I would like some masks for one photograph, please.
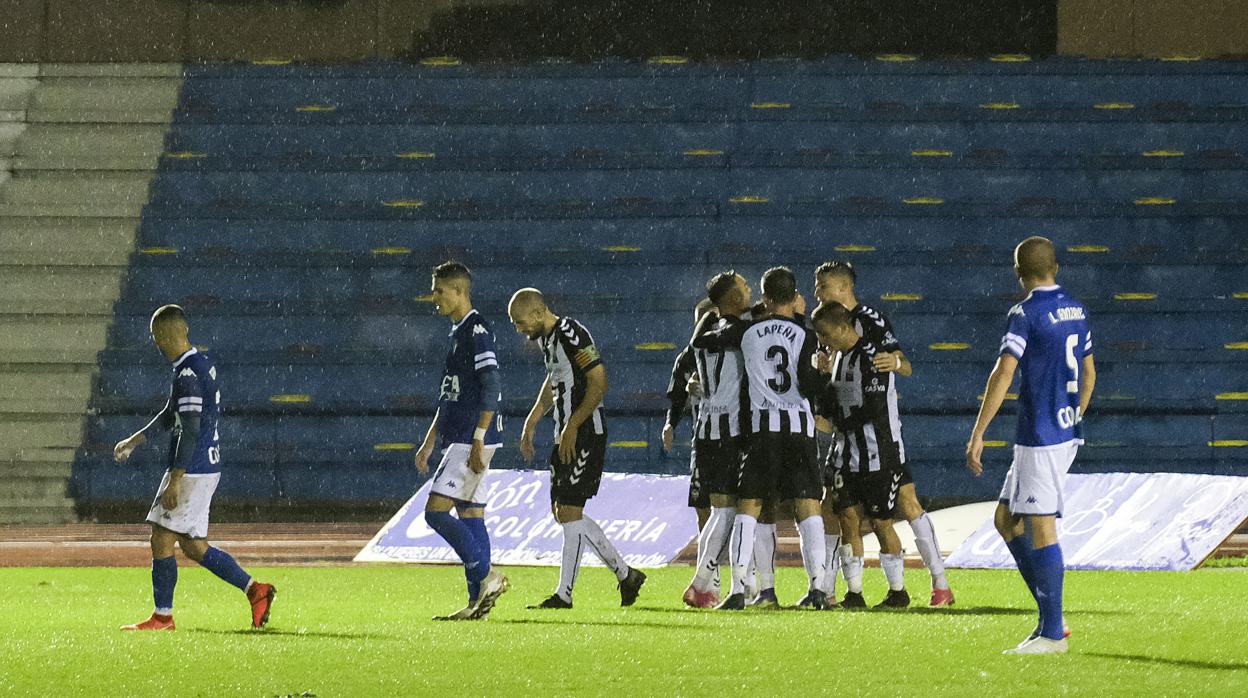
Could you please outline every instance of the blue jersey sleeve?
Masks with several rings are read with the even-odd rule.
[[[479,374],[488,371],[494,371],[498,369],[498,364],[495,346],[495,339],[493,334],[485,324],[479,323],[474,326],[472,340],[474,359],[474,371]]]
[[[1010,311],[1007,321],[1007,329],[1000,346],[999,354],[1003,355],[1008,353],[1021,361],[1026,349],[1029,337],[1029,323],[1022,306],[1018,305]]]
[[[176,411],[180,414],[192,414],[197,416],[203,411],[204,397],[201,381],[195,372],[188,366],[179,370],[174,382],[173,394]]]

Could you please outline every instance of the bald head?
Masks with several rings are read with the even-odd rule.
[[[538,289],[529,287],[518,290],[511,297],[508,308],[508,314],[517,331],[523,334],[531,340],[535,340],[548,333],[553,326],[555,318],[547,305],[543,295]]]
[[[185,313],[181,307],[177,305],[170,304],[159,307],[152,315],[149,324],[149,328],[154,341],[163,354],[171,360],[176,358],[191,348],[188,338],[189,329]]]
[[[1025,284],[1029,282],[1035,284],[1054,281],[1058,268],[1054,246],[1046,237],[1034,236],[1026,239],[1017,246],[1014,253],[1015,271],[1021,281]]]

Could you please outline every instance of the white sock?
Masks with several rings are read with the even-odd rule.
[[[738,513],[734,519],[730,540],[730,556],[732,571],[732,579],[730,594],[744,593],[744,582],[754,556],[757,522],[755,518],[747,515]]]
[[[826,555],[823,518],[820,514],[803,519],[798,525],[800,544],[803,562],[810,583],[809,589],[823,589]]]
[[[579,570],[581,555],[585,542],[583,533],[584,529],[583,519],[562,524],[563,536],[562,554],[559,583],[556,593],[566,601],[571,602],[573,590]]]
[[[890,554],[880,553],[879,558],[881,566],[887,579],[890,590],[895,591],[899,591],[905,589],[904,578],[904,557],[900,554]]]
[[[754,541],[753,557],[757,575],[758,586],[760,590],[771,589],[775,587],[776,523],[757,524],[757,530]]]
[[[609,540],[596,522],[588,516],[583,516],[581,520],[584,525],[583,534],[598,556],[615,574],[618,580],[623,581],[628,575],[630,568],[613,544]]]
[[[719,560],[729,540],[735,516],[735,507],[715,507],[698,538],[698,560],[693,585],[697,591],[705,592],[717,583],[719,569]]]
[[[717,562],[719,573],[712,578],[713,589],[718,593],[723,585],[722,581],[725,575],[727,576],[728,586],[731,587],[731,562],[729,553],[730,549],[729,539],[731,534],[733,518],[728,519],[728,535],[721,549]],[[753,571],[752,566],[750,574],[747,578],[747,585],[749,579],[752,579]]]
[[[864,561],[862,557],[854,557],[852,545],[846,544],[840,547],[839,556],[841,561],[842,571],[847,583],[848,592],[861,594]]]
[[[837,534],[825,534],[825,564],[822,590],[830,597],[835,597],[836,578],[840,569],[840,560],[839,551],[841,536]]]
[[[949,589],[943,562],[933,525],[928,515],[925,513],[908,523],[914,533],[916,546],[931,576],[933,589]]]

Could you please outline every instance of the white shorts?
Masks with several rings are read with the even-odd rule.
[[[1007,474],[999,499],[1015,515],[1051,515],[1062,516],[1065,477],[1071,466],[1078,450],[1079,442],[1073,440],[1062,444],[1040,447],[1014,446],[1014,460]]]
[[[430,494],[437,494],[461,503],[484,504],[473,500],[486,472],[478,473],[472,471],[468,464],[471,448],[469,444],[453,443],[444,450],[442,459],[433,476],[433,483]],[[483,458],[487,471],[498,445],[492,445],[484,447]]]
[[[178,504],[173,510],[166,510],[161,502],[161,497],[170,480],[170,473],[166,471],[148,515],[146,521],[191,538],[203,539],[207,537],[211,501],[220,479],[220,473],[206,474],[187,474],[182,476]]]

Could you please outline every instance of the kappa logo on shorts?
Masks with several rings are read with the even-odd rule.
[[[568,479],[573,483],[578,483],[583,475],[587,466],[590,453],[588,450],[581,450],[578,455],[577,461],[573,467],[572,475]]]

